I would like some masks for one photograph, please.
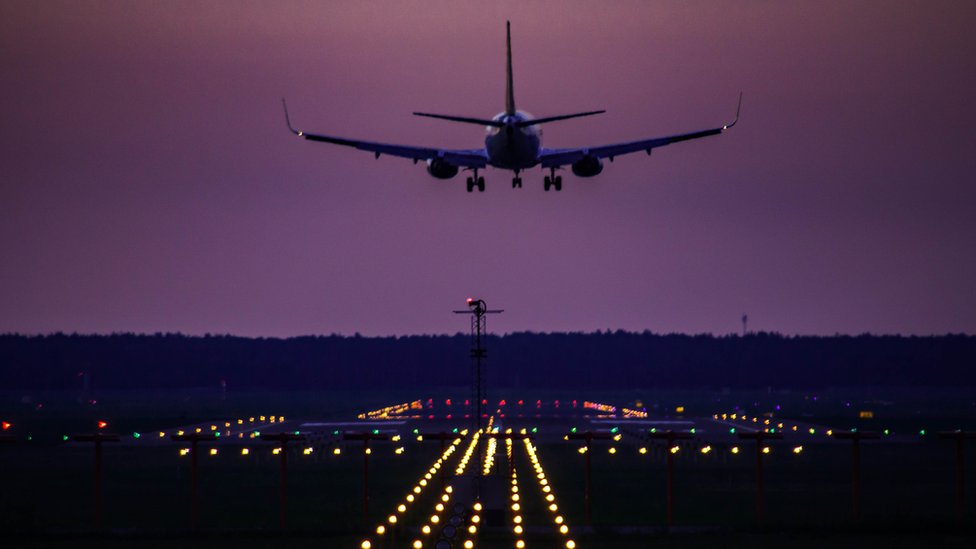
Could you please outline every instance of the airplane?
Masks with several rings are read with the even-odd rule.
[[[414,163],[425,160],[428,173],[436,179],[452,179],[462,169],[473,173],[466,181],[467,192],[484,191],[486,182],[477,172],[488,167],[513,171],[512,188],[522,188],[521,171],[538,166],[550,171],[544,178],[544,190],[561,191],[563,178],[555,174],[556,170],[568,165],[576,176],[586,178],[600,174],[603,169],[602,159],[613,161],[616,156],[642,151],[650,156],[652,149],[675,143],[720,134],[734,126],[738,121],[742,97],[741,92],[734,121],[720,127],[687,133],[593,147],[553,149],[542,147],[542,131],[540,124],[605,113],[600,110],[537,118],[516,109],[514,100],[510,22],[506,22],[507,64],[505,110],[492,118],[486,119],[419,112],[413,115],[485,126],[487,133],[484,149],[445,149],[391,144],[350,139],[306,132],[293,128],[286,103],[282,100],[287,127],[294,134],[307,140],[335,144],[373,152],[376,159],[382,154],[412,159]]]

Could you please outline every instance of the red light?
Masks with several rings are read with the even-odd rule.
[[[499,402],[499,406],[506,406],[507,403],[505,399],[503,399]]]
[[[446,404],[447,406],[451,406],[452,404],[451,399],[446,399]]]
[[[98,428],[101,429],[102,429],[108,426],[107,422],[100,420],[97,423]]]
[[[518,405],[521,406],[524,404],[524,401],[520,399],[518,402]]]
[[[482,404],[483,406],[487,405],[487,400],[485,399],[482,400]]]
[[[2,430],[8,430],[11,426],[12,425],[8,422],[4,421],[3,423],[2,421]]]
[[[467,298],[466,302],[469,303],[471,303],[475,300],[472,298]]]

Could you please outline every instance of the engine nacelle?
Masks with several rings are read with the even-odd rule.
[[[594,156],[589,155],[572,164],[571,169],[574,174],[579,177],[592,177],[597,175],[602,172],[603,167],[600,159]]]
[[[452,178],[458,174],[459,168],[440,159],[427,159],[427,171],[432,176],[439,179],[448,179]]]

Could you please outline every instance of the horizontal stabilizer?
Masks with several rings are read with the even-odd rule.
[[[414,112],[413,115],[420,116],[441,119],[458,122],[474,124],[485,126],[504,127],[504,123],[500,121],[456,116],[436,114],[418,112]]]
[[[516,123],[516,127],[522,127],[546,123],[556,121],[594,115],[607,112],[604,110],[598,110],[596,111],[591,111],[571,114],[554,116],[529,120],[526,120]]]

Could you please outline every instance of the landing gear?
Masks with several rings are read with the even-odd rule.
[[[473,176],[467,178],[466,183],[466,188],[468,193],[473,192],[474,188],[477,187],[479,192],[484,192],[485,188],[485,182],[483,177],[478,177],[478,169],[473,169]]]
[[[551,187],[555,189],[556,192],[561,191],[562,185],[562,180],[561,176],[555,176],[555,168],[550,168],[550,175],[544,177],[544,190],[549,191]]]
[[[512,181],[512,188],[522,188],[522,180],[519,175],[519,171],[517,169],[515,172],[515,176]]]

